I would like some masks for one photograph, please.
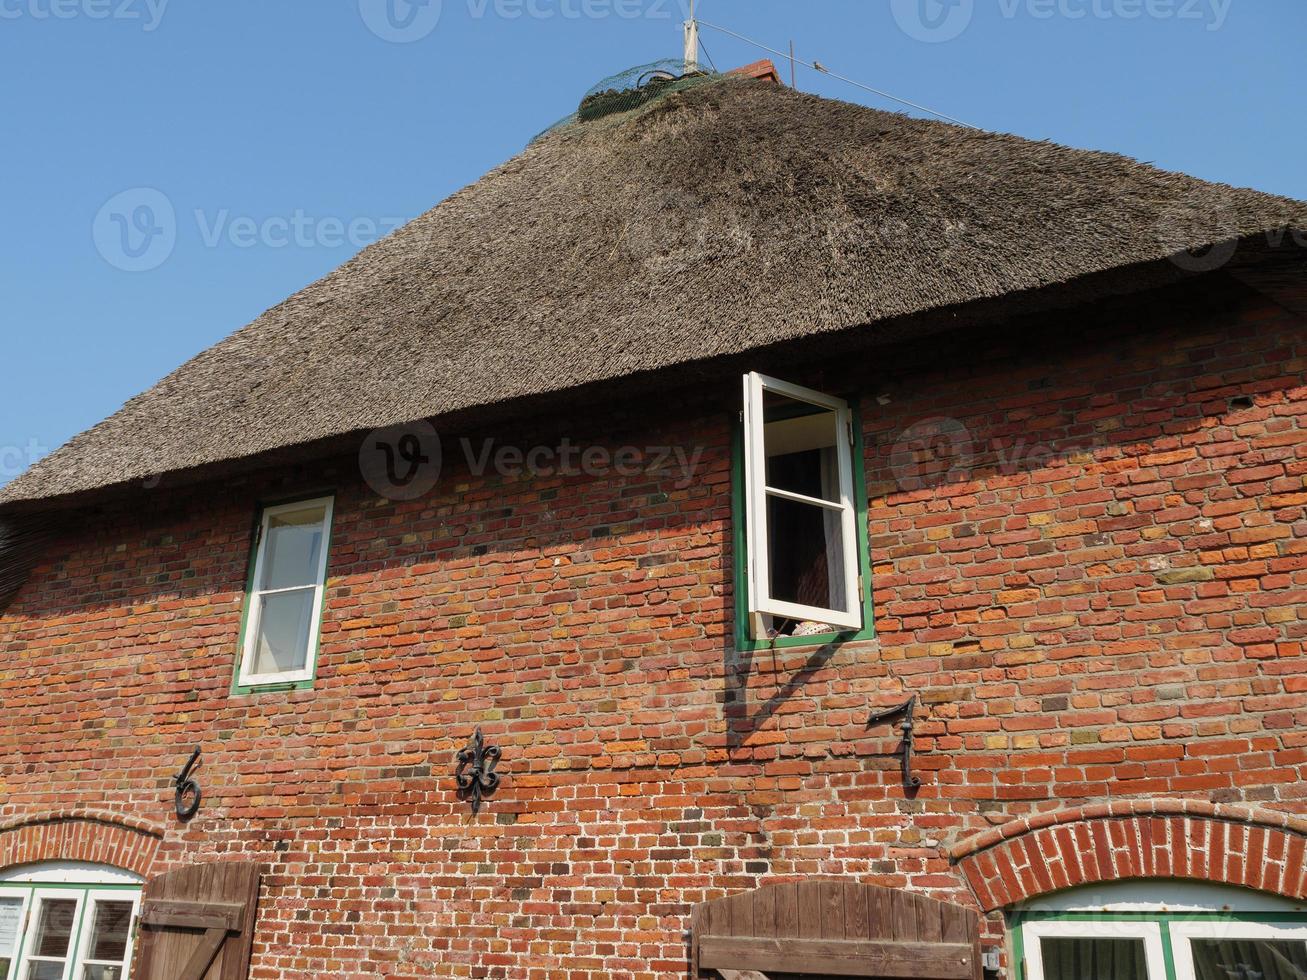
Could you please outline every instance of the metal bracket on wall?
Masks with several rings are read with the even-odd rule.
[[[494,770],[501,756],[501,749],[497,746],[485,745],[482,731],[478,726],[468,746],[458,752],[455,776],[459,791],[469,795],[473,816],[478,813],[484,797],[493,793],[501,778]]]
[[[914,693],[907,701],[888,709],[874,713],[868,719],[867,726],[870,727],[874,724],[902,715],[903,720],[899,727],[902,734],[901,752],[903,780],[906,788],[916,788],[921,786],[921,778],[912,774],[912,755],[914,748],[914,715],[917,697]]]
[[[192,773],[201,755],[201,747],[197,746],[181,771],[171,780],[175,788],[175,807],[178,818],[183,821],[188,821],[197,813],[201,803],[202,793],[198,782],[192,777]]]

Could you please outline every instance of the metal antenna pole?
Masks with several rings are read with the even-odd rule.
[[[685,24],[684,69],[686,73],[697,71],[699,67],[698,53],[699,49],[699,26],[695,16],[695,0],[690,0],[689,11],[689,18]]]

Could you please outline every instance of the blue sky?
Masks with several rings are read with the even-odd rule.
[[[537,132],[569,112],[592,83],[625,67],[680,54],[683,0],[373,0],[0,0],[0,77],[5,95],[0,192],[0,321],[4,335],[0,414],[0,484],[188,359],[338,264],[397,222],[415,216],[516,152]],[[1301,124],[1301,40],[1307,36],[1307,3],[1291,0],[699,0],[699,17],[782,48],[793,38],[800,56],[981,127],[1122,153],[1207,178],[1307,199],[1307,131]],[[741,42],[705,29],[702,39],[719,69],[764,56]],[[874,105],[893,104],[801,68],[800,88]]]

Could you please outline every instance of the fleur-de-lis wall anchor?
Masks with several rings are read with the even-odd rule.
[[[482,730],[478,727],[467,747],[457,753],[456,781],[460,792],[468,795],[473,815],[478,814],[484,797],[493,793],[501,779],[494,770],[501,756],[501,749],[497,746],[485,745]]]
[[[922,783],[921,778],[912,774],[912,755],[914,748],[914,715],[917,698],[915,694],[903,703],[873,714],[868,718],[867,727],[903,714],[903,720],[899,727],[902,734],[901,754],[903,779],[905,788],[912,789],[920,787]]]
[[[192,776],[193,771],[201,756],[201,748],[197,746],[181,771],[171,779],[175,789],[175,808],[178,818],[183,821],[189,821],[197,813],[201,803],[202,793],[199,784]]]

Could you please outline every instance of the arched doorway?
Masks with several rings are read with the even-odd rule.
[[[133,943],[132,926],[140,906],[143,879],[134,873],[109,866],[73,861],[54,861],[8,868],[0,872],[0,980],[125,980],[131,960]]]

